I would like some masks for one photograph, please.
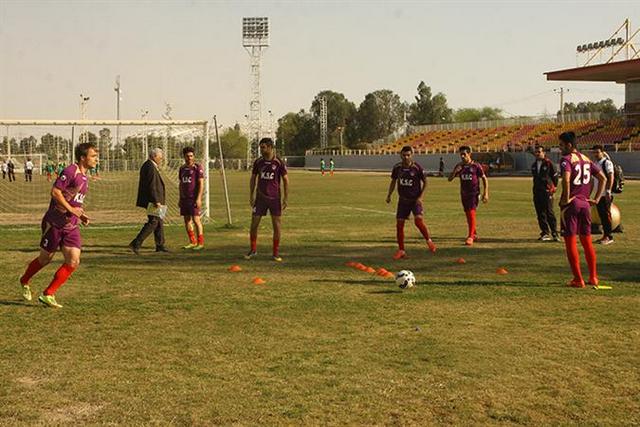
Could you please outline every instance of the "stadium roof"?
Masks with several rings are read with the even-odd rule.
[[[621,83],[636,80],[640,80],[640,59],[632,59],[623,61],[611,63],[562,70],[546,72],[547,80],[560,81],[607,81]]]

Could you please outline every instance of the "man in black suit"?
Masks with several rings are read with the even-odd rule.
[[[155,148],[150,152],[149,159],[141,166],[136,206],[147,209],[148,219],[134,240],[129,244],[129,248],[136,254],[139,254],[139,250],[144,240],[153,232],[156,248],[156,252],[169,252],[165,246],[162,216],[158,215],[161,208],[166,208],[165,190],[165,186],[159,171],[158,167],[163,158],[163,151],[159,148]]]
[[[534,153],[536,159],[531,168],[533,179],[533,198],[539,226],[541,231],[540,236],[538,240],[547,241],[553,240],[559,241],[556,218],[553,209],[553,198],[558,182],[558,176],[552,161],[546,157],[544,147],[540,146],[535,146]]]

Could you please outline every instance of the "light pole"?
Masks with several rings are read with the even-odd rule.
[[[145,162],[148,157],[148,138],[146,125],[143,125],[144,140],[143,147],[143,162],[144,160]],[[140,110],[142,120],[145,120],[149,113],[149,110],[144,108]]]

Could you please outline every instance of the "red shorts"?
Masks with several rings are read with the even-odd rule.
[[[255,216],[265,216],[268,210],[272,216],[282,216],[282,211],[281,202],[280,198],[267,198],[259,195],[256,199],[255,203],[252,210],[252,214]]]
[[[201,210],[197,206],[195,200],[180,200],[180,216],[201,216]]]
[[[81,235],[78,227],[67,229],[53,226],[47,222],[43,220],[41,225],[42,235],[40,243],[40,247],[51,254],[64,246],[81,249],[82,247]]]
[[[561,209],[561,235],[565,237],[579,235],[591,235],[591,214],[589,205],[583,206],[576,206],[574,202]]]

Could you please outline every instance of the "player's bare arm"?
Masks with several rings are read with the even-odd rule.
[[[66,200],[61,190],[53,186],[51,193],[52,198],[60,205],[64,207],[68,212],[82,220],[82,217],[87,215],[84,215],[84,210],[80,207],[74,207],[69,204]]]
[[[417,203],[422,204],[423,202],[424,195],[426,191],[427,185],[427,181],[425,176],[422,180],[422,186],[421,191],[416,201]]]
[[[198,183],[198,192],[196,200],[196,207],[199,209],[203,208],[202,207],[202,199],[204,187],[204,178],[199,178]]]
[[[249,203],[250,201],[250,206],[253,207],[255,203],[255,199],[254,194],[256,186],[256,180],[257,174],[252,174],[251,178],[250,179],[250,196]]]
[[[606,176],[603,171],[600,171],[597,176],[598,180],[598,186],[597,190],[596,195],[593,199],[589,199],[589,203],[593,205],[594,205],[598,204],[605,190],[606,184]]]
[[[489,199],[489,194],[488,179],[485,174],[481,177],[483,185],[483,190],[482,199],[483,203],[487,203]]]
[[[562,173],[562,194],[560,200],[560,206],[563,207],[569,204],[570,202],[569,196],[570,194],[570,179],[571,173],[567,171]]]
[[[397,179],[393,178],[392,179],[389,186],[388,193],[386,199],[386,203],[390,203],[391,201],[391,197],[395,189],[396,185]]]
[[[459,174],[462,168],[462,167],[461,163],[456,164],[456,165],[451,173],[448,178],[448,181],[451,181],[456,178]]]
[[[284,197],[282,203],[282,208],[283,210],[287,208],[288,204],[289,184],[289,180],[288,175],[283,175],[282,177],[283,187],[283,191]]]

